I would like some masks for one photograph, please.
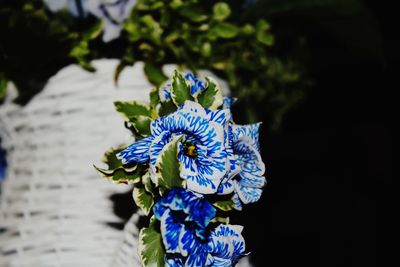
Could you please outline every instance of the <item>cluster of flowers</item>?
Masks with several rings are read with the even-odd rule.
[[[227,224],[229,218],[222,218],[218,214],[233,209],[242,210],[242,205],[258,201],[266,181],[264,175],[265,167],[260,155],[258,135],[260,123],[248,125],[238,125],[233,122],[230,109],[233,102],[233,98],[223,98],[221,89],[213,79],[207,78],[202,82],[192,74],[175,72],[173,77],[160,88],[155,88],[150,94],[150,105],[133,102],[115,102],[116,109],[125,118],[130,129],[141,139],[125,148],[107,151],[105,158],[110,170],[97,169],[105,177],[116,183],[129,183],[134,184],[133,198],[138,206],[148,215],[152,215],[149,226],[141,230],[139,252],[144,266],[234,266],[241,257],[245,255],[245,242],[241,234],[242,226]]]

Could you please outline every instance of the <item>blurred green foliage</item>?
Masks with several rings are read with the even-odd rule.
[[[257,120],[261,114],[270,129],[277,129],[282,121],[283,115],[301,100],[310,86],[310,82],[307,76],[309,67],[308,62],[307,38],[294,27],[272,28],[266,18],[273,21],[293,17],[300,22],[307,20],[314,21],[337,36],[340,42],[355,46],[366,43],[360,40],[355,44],[350,37],[339,37],[347,32],[329,27],[329,22],[344,16],[354,16],[357,24],[374,25],[365,7],[357,0],[304,0],[258,0],[254,5],[246,5],[244,0],[219,1],[211,0],[139,0],[130,16],[124,23],[121,37],[109,43],[103,43],[101,39],[102,24],[93,17],[75,18],[65,11],[54,14],[48,11],[40,0],[21,0],[19,1],[3,1],[0,7],[0,69],[1,79],[13,81],[20,92],[19,103],[25,103],[42,88],[48,78],[64,66],[76,62],[89,71],[95,71],[90,62],[98,58],[120,58],[120,64],[115,72],[116,83],[120,73],[124,68],[138,61],[145,61],[144,71],[150,82],[158,86],[168,77],[162,72],[162,65],[170,63],[177,64],[194,72],[200,69],[209,69],[228,82],[234,96],[239,99],[238,107],[243,115],[239,120],[250,122]],[[362,34],[366,30],[350,28],[354,38],[363,38],[371,43],[379,44],[379,39]],[[371,48],[365,46],[364,50],[369,56]]]

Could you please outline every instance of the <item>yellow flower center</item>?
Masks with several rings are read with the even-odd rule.
[[[197,155],[196,151],[196,147],[193,145],[191,145],[187,147],[187,154],[192,157],[195,157]]]

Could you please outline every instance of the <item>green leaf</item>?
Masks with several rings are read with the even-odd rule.
[[[112,170],[114,170],[118,168],[123,166],[122,162],[121,160],[117,158],[116,154],[117,154],[125,149],[123,148],[119,148],[115,149],[113,148],[109,148],[104,154],[102,161],[106,164],[107,164],[109,169]]]
[[[196,7],[192,6],[188,6],[182,8],[178,11],[180,15],[194,22],[201,22],[207,20],[208,17],[206,13],[205,13],[200,9]]]
[[[274,43],[274,36],[270,33],[268,31],[270,28],[270,26],[268,22],[264,20],[259,20],[256,25],[256,37],[258,41],[268,46],[272,46]]]
[[[229,5],[225,3],[221,2],[220,3],[216,3],[213,7],[213,18],[218,21],[222,21],[226,19],[226,18],[230,16],[231,12]]]
[[[255,32],[255,28],[250,24],[246,24],[241,28],[243,29],[241,29],[244,34],[249,35],[253,34]]]
[[[156,87],[155,87],[151,90],[150,95],[150,107],[153,109],[155,109],[157,105],[158,105],[160,101],[159,94],[159,89]]]
[[[151,180],[151,177],[149,172],[147,172],[141,177],[142,181],[142,185],[143,184],[146,191],[152,194],[153,194],[153,184]]]
[[[87,70],[91,72],[95,71],[95,69],[87,58],[88,57],[90,53],[89,44],[87,40],[82,40],[82,41],[72,48],[69,55],[74,58],[76,59],[80,66]]]
[[[158,111],[159,116],[164,116],[169,114],[177,110],[177,108],[175,104],[171,101],[167,101],[162,103],[161,103],[160,107]]]
[[[6,96],[7,90],[7,85],[8,83],[6,79],[4,79],[0,78],[0,100],[1,100]]]
[[[208,109],[215,110],[222,105],[223,101],[223,96],[221,88],[219,86],[216,81],[211,78],[207,77],[206,76],[207,86],[207,87],[205,91],[200,94],[197,98],[198,103],[200,103],[203,107]]]
[[[177,146],[183,136],[178,136],[173,138],[171,142],[164,146],[156,163],[156,171],[155,176],[156,174],[155,182],[157,186],[167,188],[169,189],[174,187],[178,187],[182,186],[183,181],[180,177],[180,165],[178,159],[178,148]]]
[[[132,171],[126,171],[129,169],[119,168],[115,169],[117,170],[105,170],[97,167],[97,166],[93,166],[101,176],[112,182],[116,184],[135,184],[141,182],[141,176],[142,176],[144,172],[143,168],[136,167],[136,166],[131,168]]]
[[[168,78],[163,72],[161,68],[162,67],[160,67],[148,62],[146,62],[144,66],[144,70],[145,74],[150,82],[151,83],[156,86],[160,86],[163,82],[167,80]]]
[[[230,220],[230,218],[228,217],[214,217],[211,221],[211,222],[216,223],[218,223],[229,224]]]
[[[211,42],[206,42],[202,44],[201,48],[201,52],[202,56],[206,57],[210,57],[210,56],[212,52],[212,47],[210,43]]]
[[[171,88],[171,95],[174,102],[177,106],[183,105],[186,100],[192,100],[193,102],[193,98],[190,93],[190,89],[181,73],[179,73],[176,69],[173,76],[173,80]]]
[[[123,62],[120,62],[117,66],[114,71],[114,81],[115,85],[118,85],[118,80],[122,71],[124,70],[127,65]]]
[[[137,133],[141,135],[142,136],[147,136],[151,134],[150,126],[152,121],[150,117],[144,116],[139,115],[139,116],[130,117],[129,120],[129,121],[135,129]]]
[[[85,32],[83,34],[83,38],[87,40],[95,39],[96,38],[100,35],[103,30],[103,22],[100,20],[99,19],[96,23]]]
[[[216,35],[222,38],[227,38],[225,39],[233,38],[238,35],[239,31],[239,30],[235,25],[228,23],[219,23],[211,30],[216,33]]]
[[[130,42],[135,42],[137,41],[142,37],[140,31],[140,27],[137,23],[137,22],[129,20],[126,20],[123,26],[127,33],[128,33],[127,36]]]
[[[143,103],[138,102],[134,101],[128,101],[124,102],[120,101],[115,101],[114,104],[117,112],[119,112],[125,119],[129,121],[130,118],[137,116],[146,116],[150,117],[151,115],[151,111],[149,106]]]
[[[176,9],[180,7],[184,4],[183,0],[172,0],[170,4],[170,6],[172,9]]]
[[[145,214],[145,215],[149,215],[150,212],[152,207],[154,204],[153,196],[144,189],[146,188],[140,187],[136,187],[135,185],[132,195],[134,200],[137,206],[141,208]]]
[[[214,206],[223,211],[229,211],[233,209],[234,207],[234,203],[233,199],[228,199],[230,200],[224,200],[218,201],[212,204],[214,205]]]
[[[83,40],[74,47],[73,48],[70,53],[70,57],[71,56],[79,60],[80,59],[82,59],[89,54],[90,54],[89,45],[87,41],[88,40]]]
[[[154,43],[159,44],[161,43],[161,36],[163,32],[163,30],[157,20],[156,20],[150,15],[145,15],[141,17],[140,18],[140,22],[141,20],[143,31],[144,29],[147,33],[147,37],[151,39]]]
[[[165,267],[165,250],[163,244],[162,237],[159,231],[156,230],[154,222],[148,228],[144,228],[140,230],[139,236],[138,253],[140,257],[143,267]]]

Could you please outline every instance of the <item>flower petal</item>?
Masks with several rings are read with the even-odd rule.
[[[234,153],[238,155],[238,159],[237,161],[240,166],[241,170],[240,175],[246,178],[250,178],[254,177],[255,178],[264,175],[265,171],[265,165],[262,160],[260,153],[250,144],[249,140],[244,140],[242,139],[234,144]]]
[[[241,201],[245,204],[253,203],[258,201],[260,199],[263,190],[259,188],[249,187],[241,185],[239,181],[234,180],[235,191],[239,197]]]
[[[236,102],[237,98],[231,97],[224,97],[223,100],[223,109],[228,109],[230,110],[233,104]]]
[[[184,257],[188,257],[185,262],[185,266],[203,267],[207,259],[207,253],[204,246],[200,241],[190,230],[186,225],[181,233],[180,239],[179,246],[181,253]]]
[[[168,267],[184,267],[184,264],[181,258],[173,257],[174,256],[166,258],[165,266]]]
[[[222,180],[216,179],[215,180],[206,178],[203,174],[200,174],[196,176],[187,176],[186,179],[186,184],[187,188],[193,191],[197,192],[201,194],[212,194],[216,192]]]
[[[218,257],[213,257],[213,262],[208,266],[217,267],[230,267],[234,266],[231,259],[227,259]]]
[[[261,123],[254,123],[256,124],[242,125],[233,125],[233,138],[234,142],[238,141],[240,139],[245,138],[249,138],[251,141],[251,145],[255,147],[258,151],[260,151],[259,138],[259,129],[261,125]]]
[[[244,178],[242,177],[239,181],[240,184],[245,187],[260,188],[264,187],[266,184],[266,180],[264,176],[254,176],[256,177]]]
[[[234,203],[234,208],[237,210],[241,211],[242,209],[242,204],[239,197],[237,193],[235,191],[235,194],[234,194],[232,199]]]
[[[217,193],[220,195],[226,195],[232,193],[234,190],[234,186],[232,181],[230,179],[229,181],[221,183],[218,189]]]
[[[153,135],[148,137],[144,138],[132,144],[125,149],[119,153],[117,154],[117,158],[121,160],[123,164],[132,163],[132,162],[139,163],[144,163],[149,161],[149,148],[154,139]]]
[[[197,95],[205,90],[205,84],[190,72],[186,72],[185,74],[184,72],[184,78],[189,86],[190,86],[190,91],[192,96],[197,96]]]
[[[230,121],[231,117],[231,113],[229,109],[224,109],[220,110],[216,110],[214,111],[206,110],[209,112],[207,113],[209,121],[211,121],[216,122],[220,124],[224,127],[226,126],[228,121]]]
[[[195,101],[186,100],[184,103],[184,104],[177,110],[183,114],[190,114],[191,116],[195,115],[205,119],[206,117],[207,119],[207,115],[206,111],[203,106],[202,107],[199,103],[193,102]]]
[[[166,102],[164,101],[170,100],[172,99],[171,92],[171,81],[167,81],[165,84],[160,87],[159,92],[159,97],[161,102]]]
[[[186,219],[186,221],[191,221],[197,223],[197,225],[201,228],[206,228],[210,222],[212,218],[214,218],[216,214],[216,210],[208,201],[203,198],[193,197],[191,197],[191,200],[188,205],[189,209],[185,210],[188,215]],[[190,192],[190,194],[194,194]]]
[[[171,214],[171,210],[166,210],[166,211],[161,218],[161,222],[160,227],[164,245],[165,248],[167,253],[178,253],[180,252],[179,247],[179,239],[181,232],[183,229],[183,225],[178,222],[175,221],[173,215]]]
[[[245,244],[243,236],[241,234],[243,227],[238,225],[220,225],[212,231],[208,244],[207,248],[208,252],[212,254],[215,257],[227,259],[232,259],[235,263],[239,257],[243,255],[245,248]]]

